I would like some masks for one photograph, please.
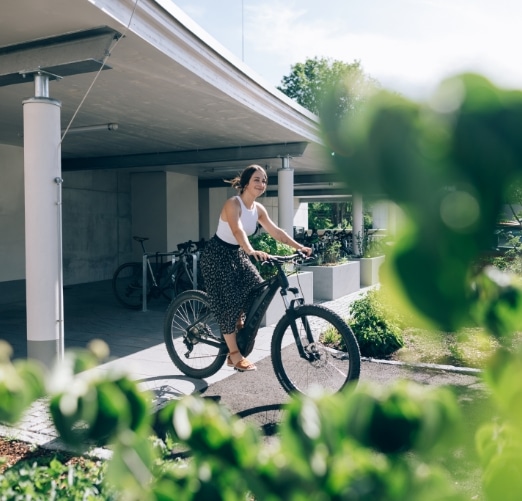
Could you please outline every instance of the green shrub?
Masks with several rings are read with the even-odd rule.
[[[366,357],[383,358],[387,357],[400,348],[404,346],[400,325],[400,319],[391,310],[387,309],[383,291],[381,290],[371,290],[363,297],[353,302],[350,307],[350,325],[356,335],[360,348],[361,354]]]

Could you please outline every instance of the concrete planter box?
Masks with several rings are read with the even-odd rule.
[[[308,266],[305,268],[313,273],[313,290],[314,300],[334,300],[346,295],[356,292],[360,289],[360,262],[357,260],[341,264],[330,266]]]
[[[295,274],[288,277],[290,285],[290,287],[297,287],[301,286],[301,291],[307,303],[312,303],[313,293],[313,274],[307,271],[298,273],[299,282]],[[278,291],[263,318],[261,322],[261,327],[263,327],[277,323],[285,311],[284,304],[279,292]],[[288,293],[289,299],[294,297],[292,293]]]
[[[360,258],[360,287],[366,287],[380,283],[379,282],[379,269],[384,261],[385,257],[383,256],[376,256],[378,257],[366,258]]]

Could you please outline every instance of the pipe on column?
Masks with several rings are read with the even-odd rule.
[[[64,347],[63,330],[63,292],[61,220],[61,154],[60,121],[61,103],[48,97],[48,76],[37,73],[34,77],[35,85],[35,96],[23,101],[24,139],[25,228],[26,277],[27,343],[28,358],[35,359],[50,367],[56,359],[62,360]]]
[[[293,238],[294,201],[294,171],[290,167],[289,157],[282,157],[282,168],[278,169],[278,226],[284,230]]]
[[[352,198],[352,235],[353,249],[356,256],[360,256],[362,253],[362,239],[364,235],[363,208],[363,200],[361,195],[353,193]]]

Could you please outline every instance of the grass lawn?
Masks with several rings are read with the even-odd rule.
[[[446,365],[451,365],[459,367],[484,368],[488,359],[500,345],[497,339],[483,333],[482,329],[466,329],[459,333],[433,332],[416,328],[408,328],[403,331],[405,346],[391,355],[392,360],[402,361],[412,363],[428,363]],[[522,333],[514,338],[516,343],[522,338]]]

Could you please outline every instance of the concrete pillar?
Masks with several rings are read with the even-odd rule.
[[[44,365],[49,366],[57,359],[62,360],[64,347],[62,248],[61,219],[61,154],[60,121],[61,103],[48,97],[48,78],[44,75],[35,75],[35,97],[23,101],[24,137],[25,226],[26,272],[27,350],[29,358],[41,361]]]
[[[354,254],[358,256],[362,254],[361,243],[364,233],[363,206],[363,200],[361,195],[353,193],[352,198],[352,218],[353,222],[352,229],[352,237]]]
[[[294,199],[294,173],[290,166],[289,157],[284,157],[282,160],[282,168],[278,170],[278,226],[284,230],[293,238]]]

